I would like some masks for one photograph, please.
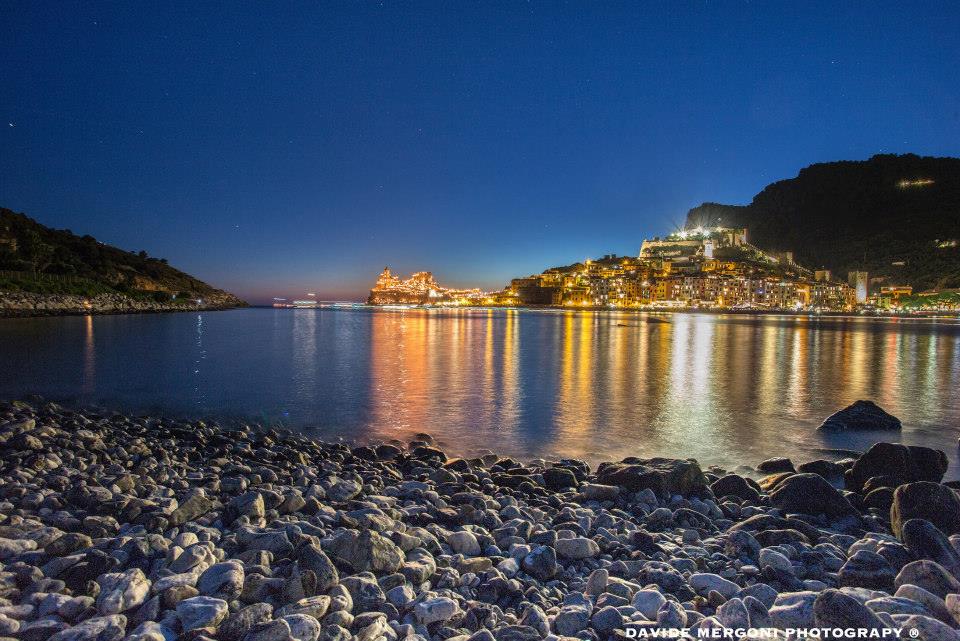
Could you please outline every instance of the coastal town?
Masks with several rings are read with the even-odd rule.
[[[899,311],[913,307],[941,311],[960,310],[960,297],[952,292],[914,292],[910,285],[872,283],[867,271],[852,271],[840,276],[826,269],[813,270],[796,263],[792,252],[767,252],[749,243],[746,228],[701,227],[679,230],[666,236],[644,240],[637,256],[608,255],[565,266],[548,268],[541,273],[514,279],[501,291],[485,292],[478,289],[454,289],[441,286],[430,272],[418,272],[403,280],[386,267],[371,290],[367,302],[372,305],[491,306],[520,306],[645,309],[675,309],[848,312],[858,310]]]

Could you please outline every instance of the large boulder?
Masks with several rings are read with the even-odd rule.
[[[960,533],[960,498],[954,490],[947,486],[932,482],[920,481],[899,486],[894,492],[892,504],[890,510],[891,529],[896,536],[902,539],[904,523],[912,519],[926,519],[947,536]]]
[[[619,486],[633,492],[651,488],[657,495],[676,494],[686,496],[693,494],[704,494],[708,488],[708,481],[697,462],[691,458],[686,460],[661,458],[641,459],[629,456],[620,463],[609,463],[601,465],[597,473],[597,481],[602,484]]]
[[[870,478],[884,477],[883,483],[895,487],[902,484],[920,481],[940,482],[947,470],[948,462],[944,452],[930,448],[881,442],[875,444],[857,460],[851,469],[846,472],[844,481],[848,490],[860,492]]]
[[[825,514],[830,517],[837,517],[858,513],[844,496],[822,477],[816,474],[808,473],[806,474],[795,474],[782,481],[770,494],[771,504],[785,513],[820,514]]]
[[[852,404],[834,413],[821,424],[818,429],[839,431],[854,430],[860,431],[875,430],[900,430],[902,426],[901,421],[888,413],[871,401],[865,400],[857,400]]]

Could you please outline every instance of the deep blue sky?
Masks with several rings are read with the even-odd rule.
[[[957,155],[960,138],[960,11],[955,3],[672,2],[652,3],[391,3],[81,3],[1,2],[0,7],[0,205],[27,213],[46,224],[93,235],[106,242],[168,258],[173,265],[254,300],[313,291],[331,299],[362,295],[385,263],[402,273],[429,268],[445,283],[499,287],[515,276],[605,253],[635,254],[643,237],[662,234],[704,199],[743,204],[765,185],[816,161],[866,158],[879,152]]]

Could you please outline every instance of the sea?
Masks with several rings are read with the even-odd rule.
[[[0,398],[8,400],[36,396],[77,407],[278,426],[324,438],[355,443],[412,439],[419,433],[429,433],[440,446],[457,455],[475,455],[491,451],[521,460],[579,458],[594,464],[630,456],[690,457],[731,470],[775,456],[788,456],[797,463],[820,458],[838,460],[882,440],[941,448],[951,460],[947,478],[959,479],[960,391],[960,323],[955,319],[917,319],[790,315],[759,315],[503,309],[251,308],[230,311],[0,320]],[[901,432],[830,433],[816,430],[825,417],[858,399],[872,400],[903,421]]]

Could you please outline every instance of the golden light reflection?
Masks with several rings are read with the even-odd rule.
[[[789,455],[803,447],[812,453],[827,445],[814,428],[824,417],[857,398],[872,398],[887,408],[907,412],[897,401],[915,382],[924,388],[914,399],[934,411],[950,403],[939,381],[957,380],[960,361],[957,335],[944,335],[932,340],[926,331],[884,331],[855,319],[756,318],[679,315],[656,321],[648,317],[568,310],[554,314],[499,310],[462,310],[439,313],[410,310],[372,314],[370,360],[370,415],[365,429],[374,437],[408,439],[419,430],[434,433],[453,451],[468,454],[487,449],[522,457],[546,453],[598,461],[633,455],[692,456],[707,462],[742,460],[744,456]]]
[[[94,324],[92,315],[85,315],[84,320],[83,366],[81,390],[84,395],[88,395],[93,394],[96,388],[96,359],[94,333]]]

